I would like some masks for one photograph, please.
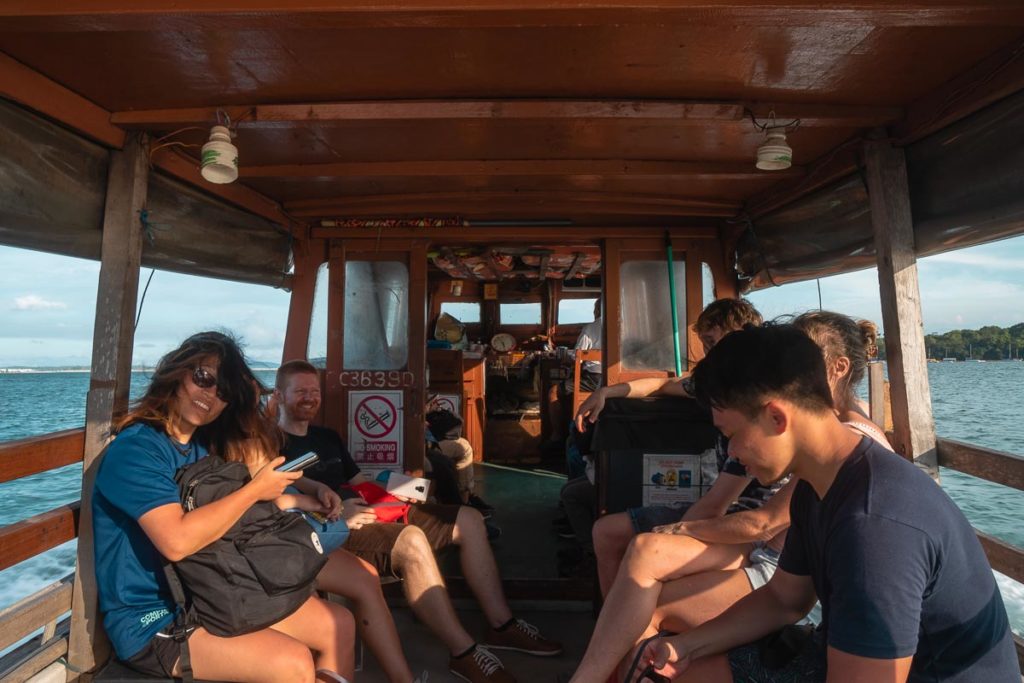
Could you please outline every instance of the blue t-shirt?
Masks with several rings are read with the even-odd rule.
[[[120,660],[128,659],[139,652],[160,630],[172,622],[176,607],[164,575],[162,557],[137,522],[143,514],[163,505],[180,502],[179,489],[173,478],[176,471],[206,455],[206,450],[195,444],[178,449],[165,433],[143,424],[135,424],[122,431],[108,447],[101,461],[95,482],[92,503],[95,558],[100,610],[103,614],[104,627]]]
[[[811,576],[821,604],[828,645],[846,653],[869,658],[892,659],[913,656],[909,683],[936,683],[1019,682],[1020,674],[1006,612],[989,564],[970,524],[944,491],[915,465],[865,437],[844,463],[822,501],[806,481],[797,484],[791,504],[791,524],[779,566],[791,574]]]

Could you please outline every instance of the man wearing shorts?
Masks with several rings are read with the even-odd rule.
[[[654,640],[641,654],[641,662],[676,681],[788,683],[794,681],[883,681],[945,683],[1019,681],[1020,671],[1004,606],[989,565],[969,521],[936,483],[911,463],[844,425],[836,416],[820,349],[798,328],[788,325],[740,331],[721,341],[694,371],[696,398],[712,407],[714,422],[730,441],[730,451],[762,482],[778,481],[789,475],[797,481],[791,504],[791,524],[777,570],[768,584],[741,599],[716,618],[678,636]],[[771,662],[758,642],[806,615],[817,596],[823,608],[821,629],[792,649],[791,660]]]
[[[560,655],[562,646],[541,636],[535,627],[513,616],[502,592],[501,582],[481,514],[471,507],[422,503],[410,506],[407,524],[371,523],[352,529],[344,548],[373,565],[381,576],[400,577],[407,600],[417,617],[439,637],[450,650],[450,671],[466,681],[507,683],[514,680],[488,648],[514,650],[540,656]],[[316,368],[303,360],[285,362],[277,372],[275,397],[278,407],[278,423],[288,439],[282,453],[290,460],[312,450],[320,456],[320,462],[303,473],[337,490],[344,485],[369,481],[350,456],[337,432],[310,424],[320,408],[320,384]],[[458,621],[433,552],[451,545],[459,546],[463,575],[491,625],[483,643],[478,645]],[[345,501],[345,506],[366,504],[357,495]]]
[[[607,515],[595,522],[593,535],[601,594],[606,596],[615,578],[630,541],[638,534],[658,531],[674,533],[687,533],[678,523],[682,520],[712,520],[732,511],[759,507],[781,487],[766,489],[751,481],[742,465],[726,459],[726,444],[719,442],[719,466],[721,473],[707,494],[694,505],[681,507],[655,506],[632,508],[623,513]],[[664,379],[650,378],[599,388],[581,406],[575,418],[579,431],[584,431],[583,421],[596,422],[607,398],[618,397],[641,398],[653,395],[692,396],[689,377]],[[719,299],[708,305],[698,318],[694,326],[706,353],[724,336],[747,325],[761,325],[761,314],[745,299]],[[757,537],[753,536],[727,542],[743,543],[754,541]],[[730,507],[739,495],[741,507]],[[721,542],[716,537],[703,540]]]

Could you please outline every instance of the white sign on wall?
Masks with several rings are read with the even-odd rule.
[[[349,391],[349,427],[348,432],[349,450],[354,460],[363,469],[391,469],[402,472],[403,458],[403,391]]]
[[[457,394],[441,393],[437,393],[432,404],[439,410],[446,410],[457,416],[461,416],[461,396]]]

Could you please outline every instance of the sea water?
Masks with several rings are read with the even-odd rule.
[[[1024,362],[1007,361],[982,363],[944,363],[928,365],[937,435],[1009,452],[1024,455]],[[55,373],[0,374],[0,442],[81,426],[84,420],[88,373]],[[1024,547],[1024,492],[944,469],[941,473],[942,484],[975,527],[1019,547]],[[0,485],[0,525],[7,525],[80,498],[81,464],[73,465]],[[0,572],[0,610],[70,573],[75,563],[75,541],[71,541],[45,553]],[[996,573],[997,579],[1015,632],[1024,636],[1024,586]],[[135,372],[132,381],[132,395],[141,394],[148,380],[146,373]],[[272,382],[273,372],[257,372],[266,384]]]

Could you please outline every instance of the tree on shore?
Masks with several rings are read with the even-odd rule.
[[[983,327],[977,330],[954,330],[941,334],[925,334],[925,340],[928,357],[940,360],[944,358],[998,360],[1009,358],[1024,358],[1024,323],[1019,323],[1007,328],[992,325]],[[884,339],[879,338],[879,359],[885,359]]]

